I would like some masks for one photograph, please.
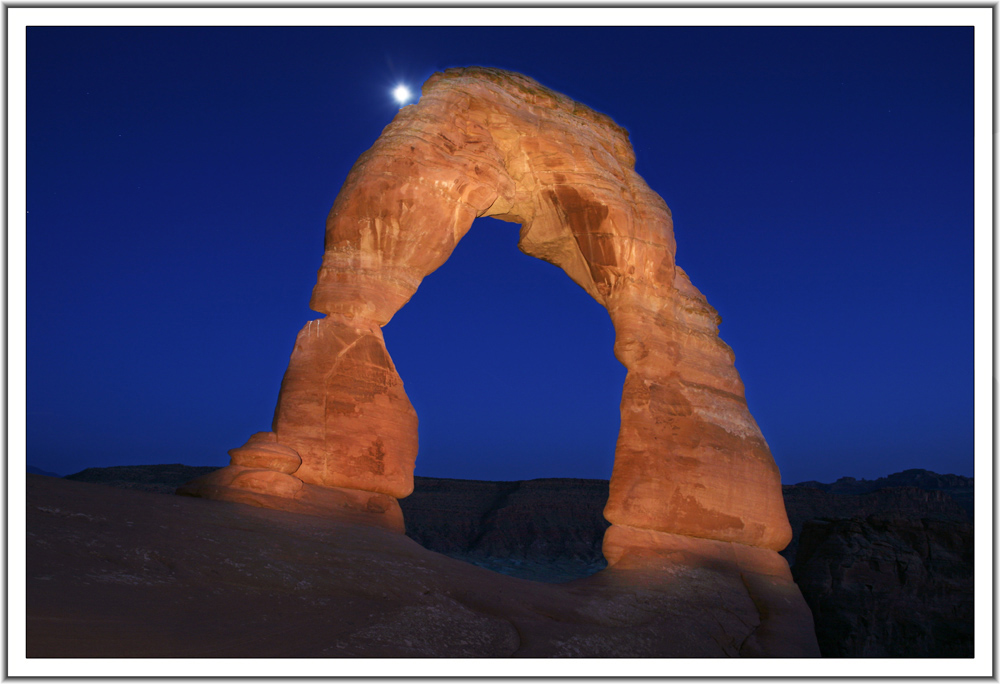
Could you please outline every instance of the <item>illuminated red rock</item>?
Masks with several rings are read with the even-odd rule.
[[[276,437],[273,432],[261,432],[252,436],[244,446],[228,451],[232,464],[252,468],[266,469],[288,474],[295,472],[301,466],[301,459],[293,449],[276,442]]]
[[[417,416],[403,389],[403,384],[385,348],[381,328],[374,322],[330,316],[310,323],[299,333],[288,369],[283,380],[274,422],[274,430],[281,443],[295,450],[303,461],[295,475],[307,483],[380,492],[398,498],[408,495],[413,489],[412,475],[417,452]]]
[[[637,175],[627,132],[608,118],[523,76],[493,69],[467,68],[436,74],[425,83],[419,103],[403,108],[350,171],[327,220],[325,252],[310,306],[326,318],[308,323],[299,334],[281,389],[273,424],[275,439],[267,448],[285,447],[301,457],[301,467],[287,475],[309,486],[376,493],[398,498],[410,494],[417,447],[417,418],[383,341],[381,329],[415,292],[423,278],[444,263],[477,216],[490,216],[520,224],[520,250],[556,265],[608,310],[617,334],[613,352],[628,369],[621,402],[621,427],[605,516],[612,524],[608,538],[648,539],[634,530],[687,536],[778,550],[791,539],[777,467],[746,403],[733,352],[718,336],[719,316],[676,264],[672,217],[664,201]],[[276,499],[300,496],[280,477],[269,494]],[[234,480],[208,496],[246,496]],[[252,482],[261,496],[268,488],[259,476]]]
[[[237,465],[230,465],[177,488],[177,494],[229,501],[265,508],[270,508],[318,516],[333,516],[343,521],[385,528],[401,533],[405,531],[402,514],[397,499],[389,495],[361,490],[308,484],[294,476],[270,470],[248,468]]]

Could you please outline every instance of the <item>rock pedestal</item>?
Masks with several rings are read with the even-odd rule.
[[[410,494],[417,447],[417,418],[383,341],[381,329],[415,292],[423,278],[444,263],[477,216],[489,216],[521,224],[519,249],[556,265],[608,310],[617,333],[613,353],[628,369],[621,402],[621,426],[605,516],[611,523],[605,547],[611,563],[620,539],[656,547],[672,534],[769,550],[775,557],[791,538],[777,467],[747,406],[732,350],[718,337],[719,316],[676,264],[671,211],[634,170],[634,155],[625,130],[608,118],[519,74],[484,68],[465,68],[436,73],[424,85],[419,103],[402,108],[372,147],[358,159],[341,190],[327,220],[324,258],[310,306],[327,317],[309,323],[299,334],[281,389],[273,424],[275,444],[301,457],[299,469],[243,470],[245,450],[212,483],[196,481],[186,493],[245,500],[251,491],[258,505],[299,505],[304,491],[356,492],[342,500],[381,496],[373,506]],[[395,520],[398,509],[389,504],[379,521]],[[255,446],[254,466],[267,460]]]
[[[278,443],[274,431],[254,434],[244,446],[230,450],[231,464],[194,480],[177,489],[178,494],[216,499],[319,516],[333,515],[346,521],[387,528],[401,533],[406,531],[397,498],[388,494],[359,489],[320,485],[304,482],[299,473],[302,461],[297,452],[286,445]]]

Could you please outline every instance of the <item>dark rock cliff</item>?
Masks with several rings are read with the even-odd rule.
[[[929,518],[872,516],[865,518],[806,521],[803,526],[793,575],[813,613],[821,653],[828,657],[972,657],[974,605],[973,562],[973,530],[970,522]]]
[[[834,491],[817,489],[810,483],[783,486],[785,506],[793,531],[793,539],[787,548],[781,552],[791,566],[795,566],[803,525],[808,521],[819,519],[837,519],[864,518],[874,515],[889,515],[896,518],[917,518],[929,517],[957,522],[971,522],[965,508],[954,500],[952,496],[940,490],[927,490],[914,486],[890,487],[870,490],[864,493],[838,493]],[[968,497],[971,502],[971,490]]]
[[[973,516],[974,488],[974,479],[954,474],[941,474],[921,469],[910,469],[873,480],[857,479],[850,477],[843,477],[832,483],[826,484],[813,481],[802,482],[791,486],[818,489],[825,492],[842,495],[856,495],[865,494],[888,488],[901,487],[913,487],[927,491],[940,491],[947,495],[963,508],[971,520]]]
[[[407,524],[407,535],[425,547],[478,565],[523,578],[558,582],[592,574],[606,565],[601,550],[601,539],[609,524],[601,515],[608,496],[608,481],[568,478],[497,482],[415,477],[415,493],[400,501]]]

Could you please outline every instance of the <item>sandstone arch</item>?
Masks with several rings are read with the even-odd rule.
[[[608,310],[616,332],[615,355],[628,368],[621,403],[621,422],[606,518],[613,524],[605,538],[605,553],[612,565],[628,550],[679,546],[674,534],[780,551],[791,538],[778,472],[762,434],[748,410],[732,351],[717,335],[719,316],[673,260],[676,251],[670,210],[636,173],[627,132],[609,119],[520,75],[486,68],[451,69],[428,79],[418,104],[404,107],[351,171],[328,217],[324,258],[310,306],[326,316],[300,331],[282,386],[271,433],[261,433],[233,454],[232,465],[186,487],[185,493],[309,512],[335,510],[402,531],[397,499],[410,494],[417,447],[417,418],[383,341],[381,329],[414,293],[423,278],[444,263],[477,216],[490,216],[521,224],[519,247],[526,253],[556,264]]]

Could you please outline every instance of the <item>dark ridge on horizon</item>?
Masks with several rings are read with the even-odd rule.
[[[53,477],[62,477],[55,473],[44,470],[28,464],[27,469],[27,473]]]
[[[938,473],[927,469],[911,468],[871,480],[849,476],[843,476],[832,482],[826,483],[814,480],[810,480],[793,483],[782,483],[782,487],[809,487],[832,493],[860,494],[888,487],[905,486],[916,486],[927,489],[937,489],[964,488],[973,486],[975,478],[952,473]],[[162,482],[156,478],[178,476],[183,472],[196,471],[201,474],[224,467],[220,465],[189,465],[178,463],[174,464],[98,466],[89,467],[76,473],[61,475],[27,464],[27,473],[84,481],[106,481],[111,473],[124,476],[133,475],[143,478],[135,481]],[[603,478],[553,477],[514,479],[457,478],[431,475],[414,475],[415,480],[429,481],[438,480],[453,482],[488,482],[502,484],[529,482],[609,482]]]

